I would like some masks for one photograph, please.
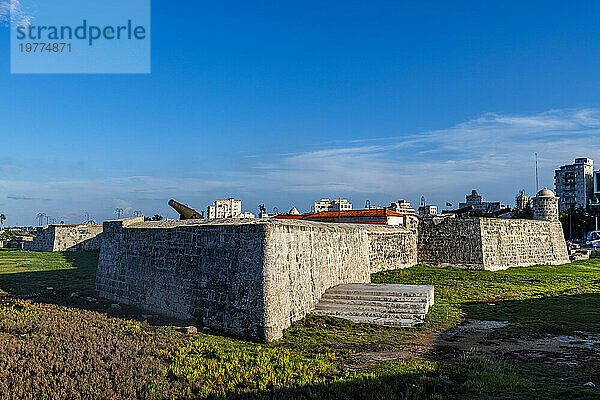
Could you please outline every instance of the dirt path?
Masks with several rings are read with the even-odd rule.
[[[441,360],[459,357],[465,354],[489,356],[511,361],[543,363],[553,365],[576,366],[592,361],[600,361],[600,335],[580,332],[575,336],[556,336],[507,338],[494,334],[496,330],[510,324],[496,321],[470,320],[448,331],[442,333],[423,335],[397,348],[378,352],[360,352],[350,356],[346,365],[347,369],[351,371],[364,371],[372,368],[381,362],[414,357]]]

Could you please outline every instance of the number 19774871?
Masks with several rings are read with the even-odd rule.
[[[20,43],[19,46],[21,52],[32,53],[40,53],[44,52],[53,53],[71,52],[71,43]]]

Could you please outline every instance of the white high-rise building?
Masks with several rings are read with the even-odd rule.
[[[593,160],[589,158],[576,158],[574,164],[561,166],[555,173],[555,188],[556,196],[559,197],[559,210],[569,209],[573,207],[578,208],[586,208],[593,199],[594,191],[594,181]]]
[[[314,201],[314,209],[315,213],[319,212],[330,211],[345,211],[352,210],[352,204],[346,199],[322,199],[319,201]]]
[[[208,206],[207,211],[207,219],[224,218],[232,218],[239,217],[242,213],[242,204],[241,200],[237,200],[233,198],[217,200],[212,205]]]

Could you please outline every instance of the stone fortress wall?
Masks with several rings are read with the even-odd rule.
[[[421,217],[418,234],[418,262],[426,265],[443,267],[448,266],[455,266],[479,269],[483,264],[481,232],[478,218],[454,218],[450,216]]]
[[[27,243],[26,250],[39,251],[65,251],[88,250],[100,250],[102,242],[102,238],[103,226],[90,224],[70,225],[48,225],[37,228],[35,238],[31,243]]]
[[[387,270],[405,268],[411,267],[417,264],[418,233],[416,225],[411,229],[401,229],[384,227],[375,225],[367,228],[367,232],[369,247],[369,260],[370,268],[372,273]]]
[[[266,223],[264,272],[265,280],[265,322],[273,338],[280,336],[283,330],[313,310],[326,290],[337,285],[351,283],[369,283],[371,273],[386,269],[410,267],[416,265],[416,249],[417,233],[400,227],[372,226],[349,224],[338,224],[288,220],[285,224],[275,223]]]
[[[443,267],[450,266],[455,267],[488,270],[499,270],[519,266],[529,266],[539,264],[548,264],[555,265],[569,262],[566,244],[560,222],[556,221],[548,221],[483,218],[463,218],[434,217],[422,219],[419,229],[418,262],[427,265]]]
[[[283,330],[312,311],[326,290],[340,284],[370,282],[370,274],[379,271],[413,266],[418,262],[433,265],[495,270],[521,265],[568,263],[568,257],[560,223],[553,221],[537,221],[472,218],[435,217],[422,219],[418,229],[372,225],[326,223],[292,220],[250,219],[246,220],[203,220],[143,222],[142,218],[105,222],[96,283],[100,296],[118,302],[136,305],[150,311],[183,319],[192,319],[204,326],[238,336],[268,341],[282,337]]]
[[[480,219],[482,243],[483,265],[486,270],[499,270],[511,267],[516,267],[546,264],[551,265],[558,265],[570,262],[567,248],[561,223],[557,221],[513,220]]]
[[[127,304],[134,304],[158,313],[184,319],[196,319],[204,326],[234,335],[267,341],[281,337],[283,330],[312,311],[326,289],[340,284],[370,282],[370,272],[393,267],[389,261],[371,265],[371,260],[382,260],[387,253],[399,258],[402,252],[402,267],[416,264],[416,232],[397,228],[282,220],[192,220],[161,222],[110,221],[105,223],[103,244],[100,254],[96,285],[101,297]],[[408,247],[403,250],[392,251],[401,243],[406,243]],[[410,257],[403,256],[405,252],[412,253]]]
[[[515,266],[529,266],[539,264],[548,264],[555,265],[569,262],[568,252],[561,223],[558,217],[558,199],[550,190],[543,188],[533,200],[534,220],[486,218],[452,218],[448,216],[423,218],[419,226],[418,251],[418,262],[429,265],[492,270],[500,270]]]
[[[569,261],[565,242],[556,208],[556,199],[551,192],[541,191],[533,205],[544,207],[534,215],[541,220],[510,220],[491,218],[455,218],[451,216],[421,218],[419,224],[407,227],[313,222],[297,220],[253,219],[229,219],[144,222],[143,217],[104,222],[103,227],[92,225],[54,225],[41,228],[31,249],[46,251],[85,249],[101,249],[95,285],[101,297],[181,319],[192,319],[204,326],[233,335],[265,341],[281,338],[284,329],[313,310],[326,290],[341,284],[370,282],[370,273],[413,266],[418,262],[431,265],[496,270],[516,266],[565,263]]]
[[[126,220],[104,222],[105,239],[100,253],[96,282],[96,287],[101,297],[127,304],[134,304],[147,310],[182,319],[195,319],[205,326],[236,335],[260,339],[265,338],[264,311],[264,225],[254,223],[222,224],[183,222],[147,222]]]

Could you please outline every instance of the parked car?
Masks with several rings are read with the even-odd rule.
[[[600,231],[591,231],[586,234],[586,245],[596,247],[600,247]]]

